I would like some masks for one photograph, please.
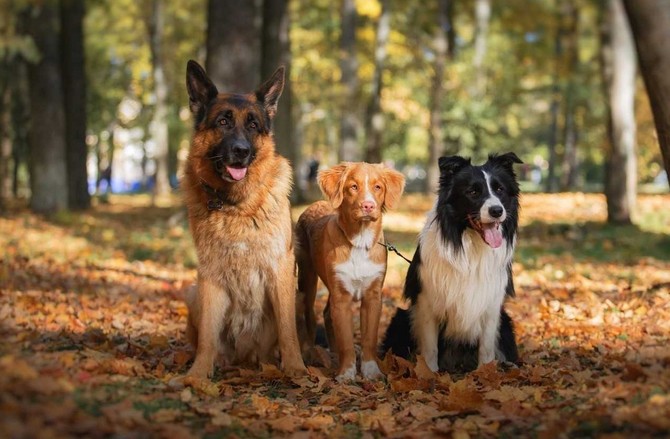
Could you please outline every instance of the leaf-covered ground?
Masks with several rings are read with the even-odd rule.
[[[211,381],[187,381],[185,387],[173,380],[186,372],[193,355],[184,338],[186,309],[181,299],[195,279],[195,257],[179,200],[166,207],[147,208],[144,197],[117,197],[87,213],[62,215],[48,220],[18,209],[0,219],[0,437],[265,437],[288,436],[311,437],[548,437],[667,437],[670,430],[670,196],[641,196],[635,226],[617,227],[605,226],[605,200],[599,195],[523,195],[522,225],[514,270],[518,296],[507,305],[516,323],[523,366],[509,369],[490,364],[468,375],[433,375],[420,360],[417,365],[389,357],[384,360],[385,381],[337,384],[329,367],[311,368],[309,377],[290,379],[270,365],[259,371],[235,369],[219,372]],[[431,199],[407,195],[402,212],[390,212],[385,219],[388,238],[409,258]],[[398,304],[407,264],[391,253],[384,302],[382,332]],[[323,308],[325,296],[320,293],[318,307]]]

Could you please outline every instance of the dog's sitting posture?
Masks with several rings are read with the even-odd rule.
[[[406,278],[404,296],[412,301],[408,311],[399,309],[388,328],[382,350],[391,349],[396,355],[407,356],[417,349],[424,357],[429,368],[434,371],[471,369],[494,360],[518,362],[518,355],[512,321],[503,308],[506,296],[513,296],[512,261],[517,236],[519,188],[513,168],[514,163],[522,163],[514,153],[492,155],[483,166],[472,166],[470,160],[457,156],[439,158],[440,180],[437,203],[429,213]]]
[[[324,312],[324,317],[329,347],[335,347],[339,361],[337,380],[354,380],[356,373],[356,359],[353,336],[352,302],[361,300],[361,373],[365,379],[374,379],[381,376],[376,355],[377,335],[381,309],[381,291],[386,272],[387,251],[383,245],[382,216],[384,211],[397,205],[404,189],[405,180],[402,174],[378,164],[356,163],[343,163],[319,174],[319,184],[328,201],[320,201],[313,204],[300,216],[297,225],[297,259],[299,270],[298,288],[301,294],[305,322],[302,331],[303,352],[308,355],[314,345],[316,325],[314,303],[318,278],[322,280],[329,292],[328,304]]]

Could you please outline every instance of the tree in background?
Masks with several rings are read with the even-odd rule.
[[[154,158],[156,163],[154,194],[160,196],[170,193],[168,157],[168,105],[167,101],[168,87],[165,71],[164,47],[165,7],[163,0],[150,0],[150,7],[147,19],[147,25],[149,33],[149,44],[151,56],[152,73],[154,92],[154,103],[153,116],[150,127],[154,144]]]
[[[208,5],[205,67],[209,76],[221,92],[251,92],[257,87],[260,81],[260,32],[261,14],[259,8],[259,2],[255,0],[238,1],[234,0],[209,0]]]
[[[67,175],[68,187],[68,208],[76,210],[87,209],[90,205],[90,196],[88,191],[87,166],[88,148],[86,142],[86,92],[87,86],[85,78],[83,22],[85,13],[84,0],[60,0],[60,29],[61,65],[65,114]]]
[[[286,69],[284,88],[278,106],[277,115],[273,122],[274,135],[277,151],[295,165],[299,157],[299,151],[294,142],[292,105],[293,101],[293,93],[290,79],[291,75],[291,58],[289,32],[290,26],[288,7],[288,0],[263,0],[263,19],[261,44],[260,77],[262,81],[267,80],[280,65],[284,65]]]
[[[670,176],[670,54],[667,45],[670,40],[670,0],[623,0],[635,41],[641,71],[654,115],[656,130],[663,158],[666,175]]]
[[[382,147],[384,127],[384,114],[381,108],[381,96],[383,84],[383,74],[386,60],[387,50],[387,43],[390,32],[390,24],[391,12],[389,6],[390,0],[380,0],[381,9],[377,24],[374,52],[374,72],[372,82],[372,89],[365,117],[365,126],[366,144],[365,161],[372,163],[378,163],[382,161]]]
[[[606,0],[604,23],[602,30],[603,81],[609,101],[609,120],[608,124],[609,140],[609,147],[606,160],[605,187],[608,209],[608,222],[622,224],[631,223],[631,216],[635,208],[637,185],[635,140],[636,128],[634,104],[636,65],[635,48],[623,6],[622,0]]]
[[[428,159],[425,192],[432,193],[437,189],[439,178],[438,157],[443,154],[444,146],[442,123],[442,106],[444,91],[443,85],[447,56],[449,49],[448,30],[452,26],[450,12],[454,10],[450,6],[451,0],[438,0],[438,6],[433,44],[434,59],[432,83],[429,98],[430,102],[429,107],[430,119],[428,143],[429,152]]]
[[[28,73],[30,88],[30,109],[31,121],[29,131],[29,162],[31,195],[30,206],[33,211],[41,213],[49,213],[68,208],[68,194],[64,108],[60,58],[60,40],[58,32],[59,13],[56,2],[44,2],[43,4],[32,6],[27,21],[27,28],[41,55],[40,61],[29,66]]]
[[[359,99],[358,64],[356,58],[356,32],[357,12],[354,0],[342,0],[340,17],[341,21],[340,26],[341,33],[340,38],[340,63],[342,94],[342,104],[341,111],[339,157],[340,161],[356,161],[360,156],[358,137],[360,128],[359,121]]]

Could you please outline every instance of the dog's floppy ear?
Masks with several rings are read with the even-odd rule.
[[[349,171],[349,162],[343,162],[329,169],[319,172],[318,177],[318,183],[325,197],[330,201],[333,208],[337,209],[341,204],[343,200],[343,195],[344,183]]]
[[[274,119],[277,111],[278,100],[282,93],[284,86],[284,82],[285,70],[284,66],[280,66],[272,75],[270,79],[265,82],[256,90],[255,94],[258,101],[262,103],[270,119]]]
[[[513,164],[521,164],[523,163],[514,152],[509,152],[502,155],[493,154],[489,156],[489,161],[498,164],[508,170],[513,170]]]
[[[466,159],[460,156],[447,156],[438,158],[438,164],[440,171],[440,182],[447,181],[451,179],[456,173],[466,166],[470,165],[470,159]]]
[[[196,124],[200,122],[204,115],[204,111],[208,103],[217,96],[218,92],[216,87],[209,78],[203,68],[195,60],[188,60],[187,67],[186,84],[189,97],[189,107],[195,118]]]
[[[384,206],[393,209],[397,206],[404,191],[405,183],[405,178],[403,174],[395,170],[388,168],[383,168],[383,179],[385,183],[386,189],[384,202]]]

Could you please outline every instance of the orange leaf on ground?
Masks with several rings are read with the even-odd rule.
[[[418,354],[416,357],[416,365],[414,368],[414,372],[417,378],[427,380],[434,380],[436,376],[435,372],[432,371],[427,365],[425,359],[422,355]]]

